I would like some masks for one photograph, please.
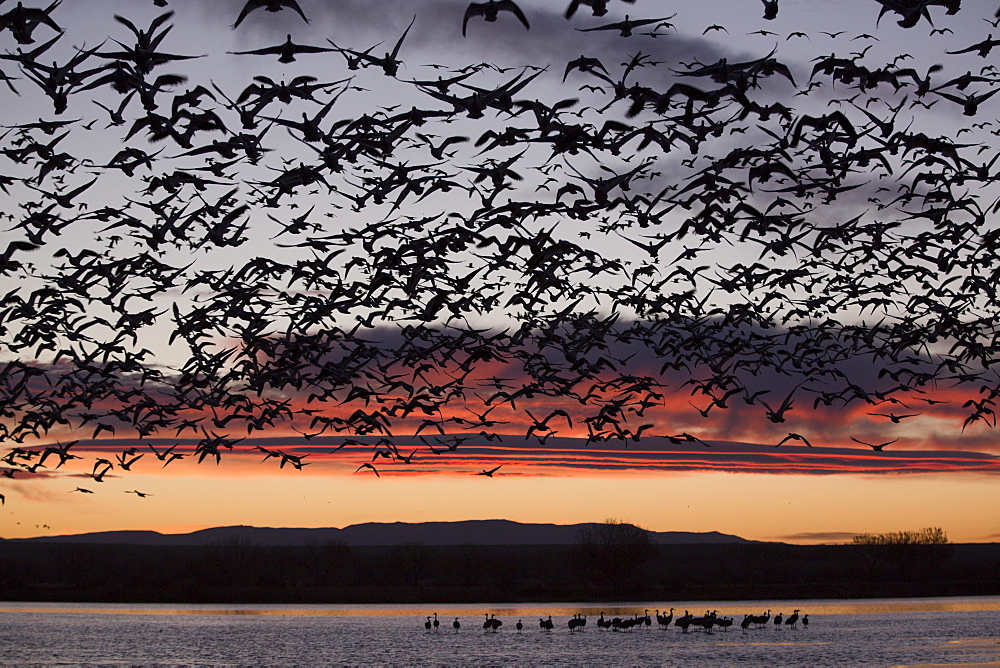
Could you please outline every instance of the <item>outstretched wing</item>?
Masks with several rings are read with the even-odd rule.
[[[485,15],[484,6],[483,4],[475,3],[470,3],[465,12],[463,17],[462,32],[463,37],[465,37],[468,20],[471,18]]]
[[[518,5],[512,0],[500,0],[497,4],[498,9],[501,10],[509,11],[515,15],[519,19],[526,29],[530,29],[530,25],[526,17]]]
[[[306,23],[310,23],[310,20],[306,16],[301,8],[298,4],[296,0],[283,0],[282,4],[286,7],[290,8],[297,12],[300,16]]]
[[[248,0],[242,9],[236,21],[232,26],[232,29],[236,29],[250,12],[265,6],[265,0]]]
[[[400,48],[409,30],[412,26],[415,20],[416,16],[415,14],[407,28],[401,36],[395,45],[394,49],[391,53],[390,57],[394,60],[398,54]]]
[[[115,21],[116,21],[124,25],[138,38],[139,36],[139,31],[133,23],[128,19],[120,15],[116,14],[113,17]]]

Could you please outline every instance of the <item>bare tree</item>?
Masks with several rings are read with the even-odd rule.
[[[578,531],[577,540],[588,566],[600,572],[613,584],[625,584],[631,580],[639,567],[654,556],[656,552],[655,545],[648,531],[643,528],[616,518],[608,518],[601,523],[588,526]]]
[[[916,531],[907,531],[859,534],[852,539],[852,544],[858,548],[859,553],[869,570],[869,576],[873,577],[881,564],[888,562],[894,565],[898,576],[904,578],[912,574],[916,567],[924,571],[948,556],[942,546],[949,544],[946,532],[938,527],[927,527]]]

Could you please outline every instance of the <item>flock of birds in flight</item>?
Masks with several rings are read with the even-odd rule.
[[[735,623],[733,617],[721,616],[714,610],[708,610],[702,615],[694,615],[685,609],[684,615],[674,616],[674,607],[661,614],[660,610],[653,611],[658,629],[667,630],[673,625],[684,633],[697,629],[711,634],[715,628],[725,631]],[[772,617],[770,609],[761,614],[746,614],[740,624],[743,634],[752,629],[765,628],[770,622],[774,629],[780,629],[783,625],[795,630],[800,622],[804,628],[809,626],[808,614],[799,617],[800,609],[795,609],[792,614],[786,617],[780,612]],[[596,627],[602,631],[623,632],[652,627],[653,620],[647,608],[642,615],[636,614],[630,617],[619,617],[605,618],[603,610],[596,620]],[[567,620],[566,626],[570,632],[585,632],[588,619],[584,613],[577,613]],[[493,633],[499,632],[504,623],[493,614],[486,614],[482,627],[484,632]],[[424,628],[426,632],[439,632],[441,624],[436,612],[425,617]],[[556,626],[550,614],[547,618],[539,618],[538,626],[541,632],[552,632]],[[456,633],[461,629],[460,618],[455,617],[451,625]],[[516,632],[521,634],[525,626],[520,618],[514,625]]]
[[[1000,42],[992,37],[932,52],[950,66],[909,67],[906,52],[880,64],[868,57],[875,35],[791,31],[784,41],[822,40],[835,51],[806,65],[779,60],[778,45],[750,58],[659,60],[658,50],[677,33],[676,16],[600,19],[626,0],[570,0],[561,19],[584,54],[556,65],[418,64],[407,60],[414,27],[449,23],[468,43],[494,31],[533,31],[538,19],[511,0],[473,2],[453,17],[415,15],[383,45],[301,44],[292,40],[231,53],[252,68],[257,57],[277,60],[289,77],[251,76],[242,87],[167,72],[217,55],[172,53],[168,46],[175,14],[166,0],[148,25],[116,14],[113,34],[96,46],[69,44],[58,0],[41,8],[0,1],[0,78],[8,119],[29,90],[49,107],[42,118],[11,123],[0,131],[0,187],[6,198],[0,305],[0,440],[14,445],[2,460],[6,478],[45,473],[77,457],[64,437],[192,438],[196,445],[134,447],[96,461],[88,477],[98,483],[151,454],[165,465],[184,457],[217,462],[249,435],[291,426],[303,441],[342,435],[332,451],[365,441],[374,455],[358,471],[453,452],[463,443],[527,424],[525,436],[542,442],[563,427],[594,442],[630,443],[654,435],[679,444],[711,444],[650,417],[678,390],[706,418],[742,402],[778,429],[808,408],[866,405],[872,419],[896,426],[942,403],[934,389],[965,391],[964,425],[995,424],[1000,229],[995,226],[998,122],[990,107],[1000,72],[988,59]],[[944,37],[939,21],[961,11],[960,0],[873,0],[879,29]],[[296,0],[250,0],[234,13],[233,31],[282,11],[311,20]],[[305,455],[257,445],[265,460],[301,470]],[[183,362],[167,365],[146,343],[161,335]],[[780,23],[779,0],[762,0],[763,19]],[[897,441],[850,438],[877,451]],[[790,431],[782,441],[812,446],[806,435]],[[400,450],[401,428],[417,449]],[[703,34],[734,29],[713,24]]]

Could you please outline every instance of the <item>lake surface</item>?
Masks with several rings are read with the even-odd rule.
[[[835,601],[674,602],[641,604],[488,606],[260,606],[0,603],[0,664],[58,664],[305,665],[383,664],[684,665],[895,665],[1000,663],[1000,597]],[[687,609],[697,616],[711,609],[736,621],[729,630],[683,632],[672,624],[667,630],[658,629],[653,610],[675,608],[675,617]],[[602,611],[605,618],[642,616],[648,606],[653,625],[628,632],[599,631],[595,621]],[[796,607],[809,616],[809,627],[774,626],[773,615],[782,612],[786,619]],[[740,624],[745,614],[759,614],[770,608],[773,617],[764,627],[741,632]],[[576,613],[588,615],[584,632],[570,632],[566,623]],[[483,632],[482,623],[488,613],[505,622],[497,633]],[[441,624],[437,631],[425,631],[425,618],[436,611]],[[549,633],[539,629],[539,619],[551,616],[556,628]],[[520,618],[525,626],[520,634],[513,628]],[[462,627],[456,632],[451,625],[456,616]]]

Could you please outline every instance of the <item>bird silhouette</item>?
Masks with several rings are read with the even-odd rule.
[[[796,433],[790,432],[774,447],[778,447],[784,444],[790,440],[798,440],[802,442],[807,446],[812,447],[808,440],[803,436]]]
[[[376,477],[380,478],[380,475],[378,471],[375,466],[368,462],[365,462],[358,467],[355,472],[358,472],[366,468],[371,469],[375,473]]]
[[[904,419],[920,415],[919,413],[911,414],[905,414],[899,415],[892,413],[876,413],[872,412],[874,413],[869,413],[870,415],[884,417],[888,418],[893,424],[899,424]]]
[[[277,12],[287,8],[292,10],[297,13],[306,23],[310,22],[296,0],[248,0],[243,7],[239,15],[231,28],[235,30],[239,26],[250,13],[259,9],[264,9],[269,12]]]
[[[487,2],[479,3],[473,2],[468,5],[463,15],[462,32],[463,37],[465,37],[468,22],[470,18],[478,17],[482,17],[488,22],[494,22],[498,20],[499,12],[504,11],[512,13],[524,26],[527,30],[531,28],[527,18],[519,6],[512,0],[487,0]]]
[[[59,5],[62,0],[56,0],[45,8],[24,7],[21,1],[12,9],[0,16],[0,31],[9,30],[19,44],[30,44],[34,42],[32,34],[38,25],[45,25],[61,34],[63,30],[50,15]]]
[[[564,17],[568,19],[572,17],[582,4],[591,8],[593,16],[597,17],[605,15],[607,11],[608,0],[571,0],[571,1],[564,13]],[[634,4],[635,0],[622,0]]]
[[[338,51],[334,48],[320,47],[315,46],[298,44],[293,42],[291,34],[287,34],[285,42],[280,44],[268,47],[264,47],[252,50],[228,52],[235,55],[278,55],[278,62],[286,64],[296,61],[296,55],[323,53]]]
[[[887,446],[895,443],[899,439],[895,439],[881,443],[875,444],[869,443],[858,439],[852,436],[851,439],[856,442],[870,447],[876,451],[881,451]]]
[[[616,22],[589,28],[577,28],[578,31],[585,32],[610,30],[611,31],[618,31],[620,37],[630,37],[636,28],[667,22],[676,15],[673,15],[668,17],[651,19],[642,19],[632,20],[627,13],[623,20]]]
[[[367,52],[371,50],[371,48],[364,52],[359,52],[348,49],[343,49],[336,47],[340,52],[345,54],[356,60],[359,65],[364,65],[364,63],[370,63],[381,67],[386,75],[395,77],[398,71],[398,66],[402,63],[397,58],[401,46],[409,31],[416,19],[415,15],[395,44],[392,52],[386,52],[383,57],[376,57]]]

